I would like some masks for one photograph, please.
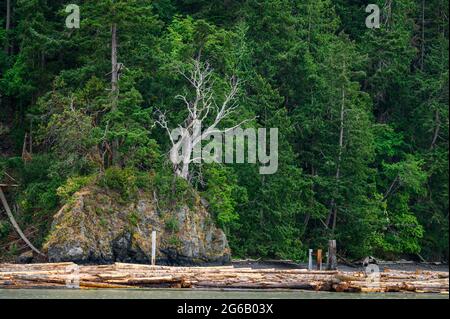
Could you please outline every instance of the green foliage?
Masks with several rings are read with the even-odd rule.
[[[44,218],[49,215],[53,214],[59,202],[56,190],[61,184],[63,180],[55,176],[54,168],[52,165],[52,157],[48,155],[43,155],[39,156],[35,156],[32,161],[23,164],[19,159],[9,162],[11,168],[20,174],[21,185],[23,189],[20,193],[18,200],[19,205],[25,214],[25,218],[29,221],[37,216]]]
[[[215,217],[220,226],[225,227],[229,224],[235,222],[239,219],[239,215],[237,211],[237,202],[240,201],[242,203],[246,201],[246,189],[238,186],[236,177],[231,170],[219,165],[212,165],[205,170],[204,175],[207,185],[206,190],[203,194],[209,203],[209,210]]]
[[[154,176],[153,181],[154,188],[156,193],[159,206],[162,210],[174,208],[179,208],[185,205],[191,208],[194,208],[197,198],[197,196],[191,185],[185,180],[176,176],[170,171],[161,170]]]
[[[9,234],[10,230],[10,223],[9,223],[6,221],[1,221],[0,219],[0,239],[4,239]]]
[[[133,212],[128,215],[128,220],[130,224],[130,226],[134,227],[138,227],[139,223],[139,218],[137,214],[138,213]]]
[[[182,244],[181,240],[175,235],[172,235],[168,240],[168,245],[171,246],[179,248]]]
[[[169,216],[169,217],[165,219],[165,226],[170,232],[174,233],[178,231],[179,229],[179,227],[177,219],[173,216]]]
[[[132,169],[127,168],[125,169],[121,169],[117,167],[109,167],[104,173],[104,175],[99,178],[98,182],[99,186],[104,187],[111,190],[116,191],[120,194],[123,200],[128,200],[134,197],[137,191],[135,171]]]
[[[80,176],[76,177],[69,177],[66,181],[64,185],[60,186],[57,190],[57,195],[65,202],[67,202],[72,196],[74,194],[80,190],[84,187],[90,184],[94,181],[95,176]]]
[[[341,254],[353,259],[375,254],[381,258],[414,257],[419,252],[425,259],[448,260],[448,177],[448,91],[449,77],[448,2],[440,0],[374,0],[382,9],[381,28],[369,30],[364,24],[366,2],[344,0],[268,0],[186,1],[162,0],[158,1],[94,0],[77,1],[82,7],[81,28],[74,31],[64,27],[66,1],[21,1],[13,1],[12,29],[5,31],[5,7],[0,9],[0,182],[11,182],[12,176],[21,187],[8,193],[8,198],[19,205],[21,226],[38,229],[33,242],[39,245],[49,228],[54,212],[77,191],[91,183],[118,192],[122,201],[132,201],[140,188],[153,193],[161,211],[187,206],[194,210],[200,205],[199,193],[208,201],[213,220],[226,231],[234,256],[305,259],[308,247],[325,248],[328,239],[337,239]],[[220,103],[227,85],[223,79],[233,75],[242,80],[239,96],[239,110],[227,118],[220,128],[232,127],[246,119],[256,118],[244,124],[249,127],[279,127],[279,168],[277,174],[265,176],[259,174],[257,165],[238,164],[232,165],[203,164],[195,167],[190,181],[175,177],[166,157],[171,145],[166,132],[155,125],[155,110],[166,112],[170,128],[176,128],[188,114],[183,101],[174,98],[180,94],[193,94],[187,81],[177,70],[188,70],[191,59],[199,55],[214,67],[214,89]],[[111,26],[117,25],[118,58],[121,65],[117,101],[111,93]],[[24,163],[20,157],[26,132],[32,136],[32,160]],[[8,233],[0,226],[0,240]],[[174,223],[169,219],[166,226],[174,231]],[[131,216],[130,225],[140,223]],[[3,50],[8,42],[13,50]],[[181,244],[174,238],[173,245]]]

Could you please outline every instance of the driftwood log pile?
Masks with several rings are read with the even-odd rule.
[[[232,266],[214,267],[180,267],[158,266],[117,263],[110,265],[92,265],[78,266],[72,263],[56,263],[52,264],[30,264],[26,265],[10,264],[0,264],[0,288],[8,289],[27,288],[65,288],[69,287],[90,288],[206,288],[273,289],[300,289],[322,291],[353,292],[384,292],[449,293],[449,272],[419,271],[413,272],[386,270],[373,276],[369,276],[362,272],[324,271],[309,271],[302,269],[291,269],[287,270],[269,269],[236,268]]]

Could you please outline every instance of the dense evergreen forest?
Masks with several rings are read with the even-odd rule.
[[[325,248],[329,239],[337,239],[339,254],[350,259],[372,255],[383,259],[402,258],[448,261],[448,84],[448,56],[449,50],[448,1],[444,0],[191,0],[71,0],[0,0],[0,183],[19,184],[6,192],[18,222],[30,240],[39,248],[44,243],[54,215],[70,195],[92,181],[104,178],[127,193],[151,183],[169,198],[182,196],[193,187],[210,203],[210,212],[227,235],[234,257],[274,258],[305,260],[308,248]],[[189,181],[175,177],[167,155],[171,145],[166,131],[158,123],[158,112],[165,112],[168,127],[175,128],[186,116],[186,108],[179,94],[192,95],[190,84],[177,70],[190,68],[197,57],[212,66],[213,89],[219,101],[229,87],[228,77],[239,78],[241,85],[237,97],[239,110],[220,124],[229,128],[249,118],[242,127],[279,128],[279,169],[274,175],[261,175],[256,164],[192,164]],[[0,256],[6,259],[23,251],[24,246],[2,210],[0,216]],[[381,11],[380,28],[366,28],[366,5],[376,3]],[[65,8],[71,3],[80,5],[80,28],[67,28]]]

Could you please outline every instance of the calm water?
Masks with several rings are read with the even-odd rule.
[[[266,291],[262,290],[255,291],[243,290],[197,290],[185,289],[181,290],[175,289],[121,289],[117,290],[113,289],[89,290],[57,289],[23,289],[13,290],[0,289],[0,299],[448,299],[450,295],[440,294],[413,294],[399,293],[377,294],[334,293],[332,292],[317,292],[293,290]]]

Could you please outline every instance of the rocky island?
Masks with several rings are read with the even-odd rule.
[[[156,257],[158,265],[222,265],[230,262],[230,249],[224,232],[216,227],[202,200],[197,195],[192,206],[184,204],[169,210],[161,210],[158,206],[158,202],[155,192],[147,192],[139,191],[135,199],[127,202],[122,201],[118,193],[93,186],[84,189],[74,194],[69,203],[63,206],[55,216],[48,239],[44,246],[49,262],[59,262],[94,263],[99,264],[117,262],[140,263],[151,263],[151,237],[152,231],[157,231],[157,250]]]

